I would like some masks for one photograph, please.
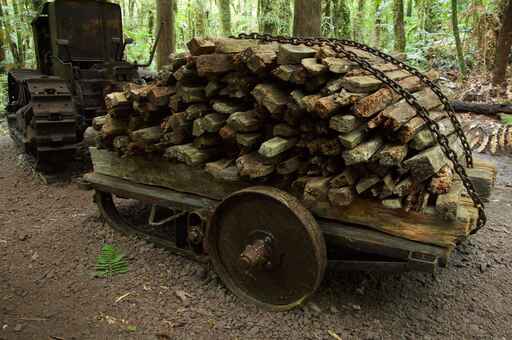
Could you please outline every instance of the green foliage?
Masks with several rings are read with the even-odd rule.
[[[124,255],[114,246],[109,244],[105,244],[102,248],[100,254],[97,258],[96,269],[96,276],[104,278],[110,278],[115,275],[126,273],[128,272],[128,265],[124,259]]]
[[[512,124],[512,115],[508,114],[500,114],[501,122],[506,125],[511,126]]]

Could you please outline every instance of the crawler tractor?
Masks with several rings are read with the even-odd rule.
[[[8,87],[9,99],[7,109],[8,122],[11,136],[26,152],[34,156],[38,165],[45,167],[49,165],[53,168],[72,158],[85,128],[90,125],[93,118],[105,112],[103,99],[106,94],[119,88],[124,82],[138,80],[138,67],[148,65],[135,65],[124,60],[125,47],[133,41],[123,38],[122,17],[119,5],[95,0],[57,0],[44,4],[41,12],[32,22],[37,64],[37,69],[21,69],[8,72]]]

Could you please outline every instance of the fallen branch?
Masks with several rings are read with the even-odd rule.
[[[482,103],[477,103],[458,101],[452,101],[451,103],[456,113],[457,112],[470,112],[482,114],[487,115],[496,115],[499,113],[507,113],[512,114],[512,105],[502,104],[498,104],[490,103],[492,104]]]

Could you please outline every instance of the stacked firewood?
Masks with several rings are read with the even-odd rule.
[[[219,180],[277,183],[302,197],[305,202],[327,200],[335,207],[348,206],[358,197],[380,200],[386,208],[420,211],[434,207],[448,219],[456,218],[458,201],[464,189],[424,121],[402,98],[354,63],[342,58],[328,46],[309,47],[273,43],[265,44],[250,40],[219,39],[213,40],[197,38],[188,43],[190,53],[173,55],[170,64],[161,72],[157,82],[147,85],[128,84],[123,92],[112,93],[106,97],[107,116],[95,118],[94,127],[99,133],[98,147],[111,149],[126,157],[141,155],[185,163],[194,167],[204,167],[207,172]],[[455,137],[453,125],[443,111],[438,97],[416,77],[363,51],[353,50],[358,56],[367,60],[412,93],[439,123],[444,134],[448,135],[455,151],[462,156],[461,142]]]

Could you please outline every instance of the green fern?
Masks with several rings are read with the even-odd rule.
[[[97,258],[96,269],[96,276],[104,278],[110,278],[115,275],[124,273],[128,272],[128,265],[124,259],[124,255],[114,246],[109,244],[105,244],[102,248],[100,254]]]
[[[501,122],[506,125],[512,125],[512,115],[508,114],[500,114]]]

